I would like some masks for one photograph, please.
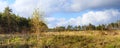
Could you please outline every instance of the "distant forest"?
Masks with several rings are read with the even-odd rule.
[[[67,27],[63,26],[56,27],[50,30],[53,31],[81,31],[94,30],[102,30],[100,31],[107,30],[120,30],[120,21],[116,21],[116,22],[108,24],[101,24],[97,26],[93,25],[90,23],[89,25],[77,26],[68,25]]]
[[[39,17],[40,15],[38,11],[33,12],[33,15],[30,15],[33,17],[29,18],[22,17],[13,13],[12,14],[12,9],[11,9],[8,7],[6,7],[4,11],[0,13],[0,33],[33,33],[34,31],[37,32],[47,32],[54,31],[52,32],[59,31],[77,31],[92,30],[120,30],[120,20],[117,21],[109,24],[101,24],[97,26],[93,25],[90,23],[89,25],[79,26],[74,26],[70,25],[66,26],[61,26],[57,27],[50,29],[52,28],[48,28],[47,24],[43,23],[45,22],[39,19]],[[40,30],[38,31],[35,30]]]

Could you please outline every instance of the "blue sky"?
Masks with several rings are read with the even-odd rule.
[[[7,0],[9,4],[15,3],[14,2],[15,0]]]
[[[105,24],[117,21],[118,20],[120,20],[120,4],[119,6],[120,0],[0,0],[0,12],[2,12],[6,6],[8,6],[12,9],[14,13],[27,18],[28,17],[30,17],[35,8],[39,8],[41,13],[44,14],[45,18],[45,20],[48,26],[51,28],[58,26],[75,25],[73,26],[78,25],[86,25],[90,23],[95,24],[93,25]]]

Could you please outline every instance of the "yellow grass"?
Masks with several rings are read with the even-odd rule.
[[[92,48],[90,47],[97,48],[120,48],[120,30],[108,31],[99,31],[95,30],[97,31],[71,31],[55,32],[45,32],[41,33],[37,41],[36,36],[36,34],[0,34],[0,43],[3,43],[1,44],[0,44],[0,48],[5,48],[3,47],[9,46],[7,47],[16,46],[13,48],[19,48],[28,46],[28,47],[32,48],[36,47],[34,48],[40,48],[38,47],[43,48],[47,47],[50,48],[75,48],[73,47],[80,48]]]

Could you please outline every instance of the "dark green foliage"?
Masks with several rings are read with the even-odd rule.
[[[8,7],[6,7],[3,13],[0,13],[0,33],[26,33],[31,31],[31,27],[32,25],[30,23],[31,19],[29,18],[19,17],[21,16],[15,15],[16,14],[12,13],[12,10]],[[43,25],[41,26],[45,26],[46,29],[47,27],[47,25],[46,24],[42,22],[43,23],[39,22]],[[44,29],[43,28],[43,30],[44,30]]]
[[[65,31],[66,28],[63,26],[59,26],[61,27],[57,27],[56,26],[55,31]]]
[[[102,30],[100,31],[107,30],[119,30],[120,28],[120,21],[116,21],[118,22],[111,23],[106,25],[105,24],[101,24],[97,26],[94,25],[90,23],[89,25],[77,26],[68,25],[67,27],[62,26],[54,28],[55,29],[51,29],[51,30],[58,31],[80,31],[93,30]]]
[[[103,24],[104,25],[100,25],[95,28],[98,30],[105,30],[105,25]]]
[[[67,28],[68,31],[72,31],[73,30],[73,26],[72,25],[68,25]]]
[[[95,30],[95,26],[91,24],[89,24],[87,28],[87,30]]]
[[[17,16],[18,15],[13,14],[11,9],[8,7],[6,7],[3,13],[0,13],[3,15],[0,15],[0,26],[1,30],[0,28],[0,33],[11,33],[20,32],[24,29],[30,28],[29,27],[29,20],[25,18]]]
[[[81,26],[75,26],[74,29],[76,31],[80,31],[81,30]]]

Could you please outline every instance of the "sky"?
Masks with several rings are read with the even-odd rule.
[[[88,25],[90,23],[94,25],[105,24],[106,24],[117,21],[118,20],[120,20],[120,4],[119,6],[120,0],[0,0],[0,12],[4,12],[3,11],[6,6],[8,6],[12,9],[13,13],[14,13],[23,17],[26,17],[27,18],[31,16],[33,11],[35,10],[33,9],[39,8],[40,12],[45,16],[46,25],[47,24],[49,28],[52,28],[57,26],[61,26],[74,25],[74,26],[79,25]]]

